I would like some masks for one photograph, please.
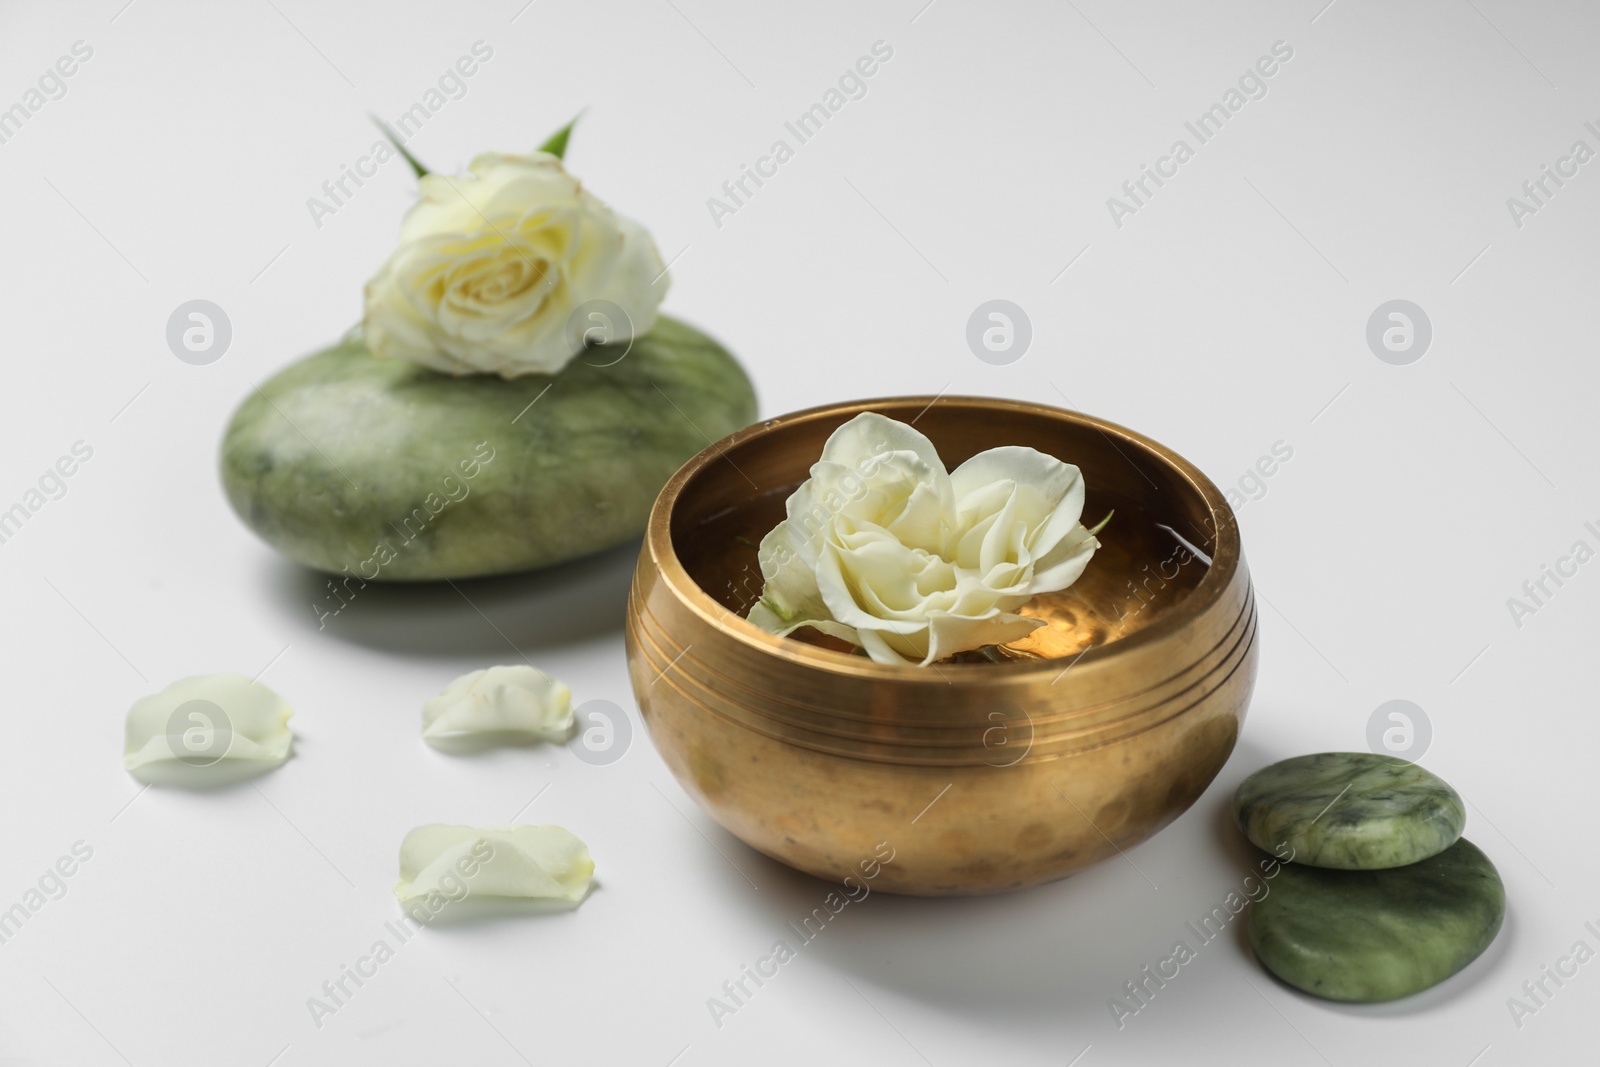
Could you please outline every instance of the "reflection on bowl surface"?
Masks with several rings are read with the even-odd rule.
[[[1157,832],[1194,802],[1227,760],[1245,712],[1256,668],[1255,606],[1232,512],[1216,487],[1182,457],[1123,427],[1046,406],[992,399],[911,397],[828,406],[758,423],[706,449],[673,477],[656,502],[630,595],[627,632],[630,675],[653,740],[685,790],[726,828],[759,851],[813,874],[840,880],[872,862],[879,841],[895,850],[873,887],[918,894],[981,893],[1038,884],[1086,867]],[[983,449],[1006,444],[1028,445],[1080,466],[1085,478],[1089,524],[1115,509],[1099,550],[1078,583],[1023,608],[1047,624],[1012,646],[1045,658],[1003,663],[879,664],[822,639],[774,638],[742,618],[763,587],[754,545],[784,516],[784,503],[836,427],[866,409],[917,424],[952,468]]]

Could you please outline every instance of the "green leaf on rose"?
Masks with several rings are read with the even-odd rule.
[[[389,126],[372,114],[372,119],[386,138],[399,154],[411,167],[419,179],[429,173],[428,169],[412,156]]]
[[[1100,531],[1104,529],[1111,520],[1114,514],[1114,508],[1096,525],[1087,531],[1090,536],[1097,535]]]
[[[563,159],[571,133],[576,124],[582,116],[583,112],[581,111],[571,121],[553,134],[539,147],[538,151],[550,154],[559,159]]]

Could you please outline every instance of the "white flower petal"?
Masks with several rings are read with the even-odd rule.
[[[521,736],[563,743],[570,735],[574,721],[569,687],[527,664],[486,668],[461,676],[425,704],[422,713],[422,735],[427,741],[456,740],[474,736],[487,737]]]
[[[126,718],[124,766],[134,777],[147,782],[201,787],[222,784],[279,766],[291,755],[293,737],[287,725],[294,712],[279,694],[238,674],[220,674],[183,678],[156,694],[142,698],[131,707]]]
[[[1061,501],[1074,492],[1082,494],[1082,478],[1078,467],[1027,446],[1000,446],[974,455],[949,475],[958,501],[973,492],[997,482],[1008,481],[1033,487],[1050,501]]]
[[[815,610],[812,606],[818,599],[814,572],[798,557],[789,524],[783,520],[769,531],[758,547],[758,561],[765,583],[762,598],[780,618],[790,618]]]
[[[927,655],[927,631],[925,627],[918,632],[908,634],[874,630],[859,630],[862,647],[874,661],[887,664],[909,664],[925,666],[931,661]]]
[[[834,621],[819,592],[815,572],[797,553],[787,523],[781,522],[762,540],[758,554],[765,583],[761,599],[749,611],[747,619],[764,630],[782,636],[804,626],[811,626],[853,644],[858,643],[853,628]]]
[[[1101,542],[1079,523],[1068,535],[1035,564],[1034,584],[1037,591],[1054,591],[1066,588],[1073,584],[1083,572]]]
[[[1042,620],[996,611],[977,617],[946,614],[930,618],[927,662],[932,662],[962,651],[990,644],[1003,644],[1023,638],[1045,623]]]
[[[913,427],[874,412],[864,412],[843,424],[830,435],[823,448],[822,460],[860,470],[869,478],[873,471],[873,461],[893,452],[910,452],[926,467],[944,477],[945,467],[931,441]]]
[[[476,827],[435,824],[418,827],[407,833],[400,848],[400,876],[394,891],[404,909],[416,916],[420,909],[435,919],[443,906],[471,897],[482,899],[524,898],[581,901],[587,893],[595,868],[586,845],[571,832],[559,826],[502,826]]]
[[[781,618],[763,603],[758,601],[749,611],[747,618],[754,625],[778,636],[786,636],[796,630],[805,627],[813,627],[821,632],[855,645],[861,644],[855,629],[822,616],[789,620]]]
[[[873,563],[860,552],[843,553],[831,547],[823,553],[815,572],[820,592],[831,617],[849,626],[903,634],[914,633],[925,628],[926,622],[914,608],[909,612],[910,618],[892,618],[888,608],[880,608],[880,613],[867,610],[857,603],[851,579],[844,571],[846,559],[852,567],[872,567]],[[894,564],[886,559],[882,565],[891,569]]]
[[[997,482],[1008,481],[1027,489],[1020,502],[1027,506],[1027,513],[1020,516],[1028,522],[1038,551],[1047,551],[1080,520],[1084,504],[1085,489],[1080,469],[1032,448],[1017,446],[1005,446],[978,453],[950,475],[961,513],[966,510],[965,497]]]
[[[1019,498],[1034,493],[1030,486],[1012,484],[999,509],[986,524],[987,530],[980,544],[975,569],[985,584],[993,588],[1014,587],[1020,582],[1025,583],[1030,575],[1029,524],[1018,516]]]

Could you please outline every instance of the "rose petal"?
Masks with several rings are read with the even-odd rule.
[[[1100,547],[1100,542],[1080,523],[1054,546],[1051,551],[1036,562],[1033,580],[1035,588],[1042,591],[1054,591],[1067,588],[1079,578],[1096,550]]]
[[[458,677],[424,705],[422,737],[430,742],[476,735],[524,735],[559,743],[569,738],[574,722],[570,688],[529,665],[494,666]]]
[[[929,624],[929,646],[925,663],[948,657],[954,653],[988,645],[1004,644],[1021,639],[1043,624],[1043,620],[995,611],[981,616],[941,615],[931,618]]]
[[[1047,551],[1080,520],[1084,504],[1084,484],[1079,468],[1032,448],[1020,446],[1003,446],[977,454],[951,473],[951,481],[958,501],[957,512],[965,517],[966,497],[998,482],[1007,481],[1032,490],[1023,497],[1028,510],[1023,514],[1033,532],[1032,543],[1037,551]]]
[[[125,727],[124,767],[140,781],[187,786],[211,786],[281,765],[291,754],[293,737],[287,725],[294,711],[282,697],[261,684],[237,674],[192,676],[175,682],[158,693],[139,699],[128,711]]]
[[[585,844],[568,830],[558,826],[502,826],[476,827],[436,824],[417,827],[406,835],[400,848],[400,876],[393,892],[407,911],[424,921],[437,917],[443,906],[471,897],[495,899],[516,898],[560,899],[579,902],[587,894],[595,867]]]

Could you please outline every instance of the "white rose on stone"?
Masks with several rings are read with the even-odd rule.
[[[1077,468],[1029,447],[1005,446],[979,453],[948,474],[931,441],[910,426],[869,411],[856,417],[832,433],[809,477],[787,500],[787,517],[761,541],[759,556],[765,582],[762,596],[747,616],[758,627],[781,636],[806,625],[859,646],[877,662],[926,665],[965,650],[1019,640],[1044,622],[1015,613],[1033,596],[1066,588],[1080,577],[1100,543],[1081,522],[1085,487]]]
[[[670,282],[653,240],[639,224],[618,215],[581,186],[556,155],[540,151],[524,157],[487,153],[475,157],[466,178],[427,173],[419,179],[421,198],[403,221],[400,245],[365,287],[364,337],[375,355],[410,361],[454,375],[493,373],[505,378],[559,371],[590,342],[625,344],[650,329]],[[604,301],[594,315],[569,324],[575,310],[592,301]]]

